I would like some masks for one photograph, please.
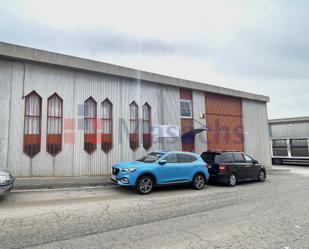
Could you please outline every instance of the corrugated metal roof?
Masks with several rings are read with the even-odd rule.
[[[183,87],[208,92],[232,96],[264,102],[269,102],[269,97],[261,95],[240,91],[198,82],[186,80],[138,70],[97,61],[61,54],[37,49],[1,42],[0,43],[0,57],[10,59],[21,61],[28,61],[40,63],[44,63],[54,65],[72,68],[80,70],[84,70],[102,73],[110,75],[143,80],[156,83],[179,87]]]

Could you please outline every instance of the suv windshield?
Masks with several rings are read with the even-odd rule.
[[[137,160],[138,161],[146,163],[152,163],[154,162],[163,156],[163,154],[161,153],[151,152],[153,153],[148,154],[145,156]]]

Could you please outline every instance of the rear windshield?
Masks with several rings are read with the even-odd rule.
[[[221,155],[217,153],[207,152],[203,152],[201,156],[203,160],[207,163],[214,163],[215,159],[216,156]]]
[[[222,154],[210,152],[206,152],[201,155],[202,158],[205,162],[210,164],[213,163],[219,164],[224,163],[233,162],[234,160],[232,153],[226,153]]]
[[[156,161],[164,155],[161,153],[151,152],[153,153],[150,153],[143,157],[137,160],[138,161],[146,163],[152,163]]]

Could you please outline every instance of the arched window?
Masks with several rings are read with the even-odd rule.
[[[41,146],[41,118],[42,98],[34,91],[25,97],[25,104],[24,127],[23,150],[26,155],[32,158],[40,152]]]
[[[134,152],[139,146],[139,135],[138,114],[138,106],[134,100],[129,106],[130,112],[130,117],[129,121],[130,127],[130,132],[129,137],[130,147]]]
[[[84,149],[88,154],[92,154],[96,149],[97,138],[97,104],[95,100],[91,97],[85,101],[84,106]]]
[[[143,129],[143,147],[147,150],[151,147],[152,143],[151,134],[151,108],[149,104],[147,103],[146,102],[143,106],[143,115],[142,119]]]
[[[106,99],[102,102],[101,107],[101,126],[102,130],[101,137],[101,149],[106,153],[110,151],[112,147],[112,103],[107,99]]]
[[[54,94],[48,98],[47,105],[47,128],[46,143],[46,147],[47,151],[50,155],[55,156],[62,150],[62,133],[63,111],[63,101],[56,93]]]

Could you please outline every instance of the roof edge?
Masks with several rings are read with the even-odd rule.
[[[308,121],[309,123],[309,116],[304,116],[302,117],[294,117],[288,118],[272,119],[268,120],[269,123],[272,124],[286,123],[301,122],[306,122]]]
[[[115,76],[135,79],[139,79],[145,81],[179,87],[189,88],[195,90],[237,97],[264,102],[269,102],[269,97],[262,95],[236,90],[204,83],[187,80],[163,75],[125,67],[83,58],[37,49],[13,44],[2,42],[0,42],[0,57],[5,58],[24,61],[35,62],[71,68],[81,70],[91,71]]]

